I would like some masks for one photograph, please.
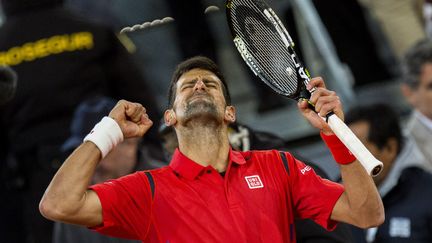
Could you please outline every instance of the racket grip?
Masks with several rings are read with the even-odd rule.
[[[383,168],[383,163],[375,158],[342,120],[334,114],[332,114],[326,118],[328,124],[335,134],[357,159],[365,169],[369,175],[373,177],[377,176]]]

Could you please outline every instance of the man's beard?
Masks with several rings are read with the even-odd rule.
[[[206,100],[198,100],[200,101],[188,102],[185,110],[184,123],[186,127],[188,123],[195,121],[204,122],[206,123],[204,124],[215,123],[216,123],[221,120],[221,116],[217,109],[216,105],[212,101]]]

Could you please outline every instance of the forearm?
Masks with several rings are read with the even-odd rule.
[[[365,228],[378,225],[382,223],[384,219],[384,209],[381,199],[372,179],[355,157],[335,134],[333,130],[323,118],[327,116],[331,112],[338,117],[342,122],[344,116],[341,102],[335,92],[330,91],[325,88],[325,84],[321,78],[312,78],[307,86],[308,91],[314,89],[310,98],[309,102],[314,104],[315,111],[310,109],[307,101],[298,102],[298,106],[304,117],[315,127],[321,131],[321,136],[331,152],[335,160],[341,167],[341,173],[345,190],[334,206],[331,215],[331,219],[348,223]]]
[[[332,213],[332,219],[352,224],[362,228],[366,228],[378,225],[382,223],[384,219],[384,211],[381,199],[376,187],[372,178],[361,164],[350,152],[340,140],[334,135],[329,135],[321,134],[321,136],[331,152],[336,162],[340,165],[340,169],[345,191],[337,202]]]
[[[349,217],[350,223],[363,228],[366,228],[379,225],[384,221],[384,209],[381,198],[373,181],[361,164],[357,161],[346,165],[340,165],[342,179],[345,190],[344,195],[348,209]]]
[[[125,138],[136,137],[142,137],[152,125],[152,121],[148,117],[143,106],[139,104],[121,100],[116,105],[111,111],[108,117],[104,117],[92,130],[84,139],[85,142],[74,151],[66,160],[53,178],[44,195],[40,203],[40,211],[45,217],[53,220],[88,226],[95,226],[103,223],[102,212],[102,206],[98,196],[95,192],[88,190],[88,187],[99,161],[104,157],[118,144]]]
[[[101,151],[91,142],[86,142],[78,147],[67,159],[60,168],[52,180],[44,194],[40,204],[40,212],[46,217],[55,220],[63,220],[69,216],[74,214],[83,207],[86,199],[86,193],[96,167],[101,157]]]

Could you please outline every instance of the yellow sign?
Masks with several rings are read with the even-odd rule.
[[[83,50],[89,50],[93,48],[94,42],[92,33],[88,32],[78,32],[73,34],[56,35],[51,37],[38,40],[34,42],[30,42],[26,43],[21,46],[13,47],[6,51],[0,52],[0,65],[4,65],[13,66],[18,65],[23,62],[29,62],[52,55],[59,54],[65,52],[69,52]]]

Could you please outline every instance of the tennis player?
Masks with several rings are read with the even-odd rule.
[[[145,242],[273,242],[295,242],[294,218],[310,218],[328,230],[335,229],[338,220],[364,228],[380,225],[384,220],[383,204],[371,177],[335,135],[321,117],[331,111],[343,119],[341,102],[335,92],[328,90],[321,78],[313,78],[308,88],[317,88],[310,100],[315,103],[318,114],[308,108],[306,102],[300,102],[298,106],[301,113],[312,125],[318,129],[340,167],[343,185],[322,179],[309,167],[288,153],[274,150],[241,152],[233,151],[229,146],[227,126],[236,120],[235,108],[231,105],[229,93],[224,78],[215,63],[204,57],[194,57],[181,63],[174,72],[169,93],[169,108],[164,115],[165,123],[175,128],[180,146],[175,152],[169,166],[149,171],[142,171],[100,184],[89,186],[92,176],[99,161],[117,144],[125,138],[143,136],[153,124],[140,104],[122,100],[113,108],[109,115],[101,120],[84,140],[83,144],[69,156],[52,180],[40,202],[40,211],[48,219],[86,226],[101,233],[113,236],[141,240]]]

